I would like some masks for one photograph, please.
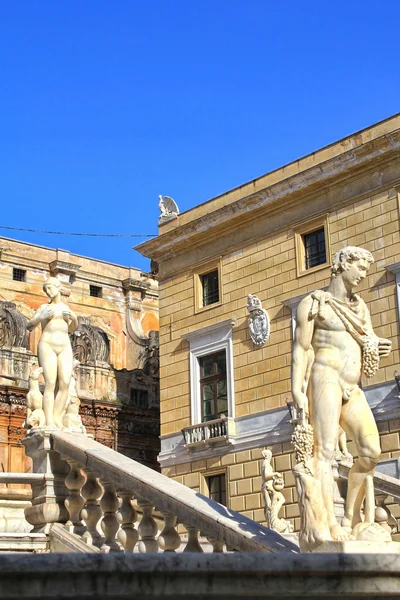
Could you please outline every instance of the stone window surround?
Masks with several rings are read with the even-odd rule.
[[[234,385],[233,352],[232,329],[235,323],[234,319],[228,319],[210,326],[194,331],[183,334],[182,338],[189,342],[190,370],[190,392],[191,414],[191,425],[195,425],[201,423],[200,367],[198,358],[214,353],[220,350],[225,350],[226,354],[226,368],[227,384],[228,406],[228,417],[235,418]]]
[[[203,264],[194,269],[193,274],[195,309],[195,313],[197,313],[209,310],[221,305],[223,300],[222,279],[222,261],[220,256],[216,259]],[[203,299],[202,280],[202,276],[214,271],[218,271],[218,278],[219,300],[217,302],[203,306],[202,297]]]
[[[395,276],[396,287],[397,309],[399,322],[400,324],[400,262],[385,266],[386,270],[394,274]]]
[[[299,225],[294,228],[295,238],[296,262],[297,277],[299,277],[310,274],[330,266],[331,250],[330,249],[329,214],[325,214],[315,219],[310,220]],[[305,262],[305,251],[304,236],[320,229],[324,227],[325,238],[326,261],[323,263],[314,267],[306,269]]]

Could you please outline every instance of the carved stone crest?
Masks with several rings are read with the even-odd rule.
[[[262,308],[262,303],[256,295],[248,294],[247,305],[247,309],[249,313],[248,323],[250,335],[252,340],[255,345],[260,346],[264,345],[268,339],[270,334],[270,320],[267,311]]]

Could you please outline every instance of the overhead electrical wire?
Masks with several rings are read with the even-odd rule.
[[[68,232],[64,232],[44,230],[21,228],[6,226],[1,226],[0,224],[0,229],[36,233],[59,235],[81,236],[84,237],[132,237],[156,237],[157,234],[129,234],[125,233],[121,234],[111,233],[88,233]]]

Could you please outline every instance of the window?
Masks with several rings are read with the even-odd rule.
[[[306,275],[312,271],[318,270],[329,266],[330,257],[329,238],[329,231],[328,214],[322,217],[303,224],[295,229],[296,263],[298,276]]]
[[[325,233],[324,227],[318,230],[304,235],[305,261],[305,267],[307,270],[314,267],[326,263]]]
[[[201,281],[202,293],[202,306],[204,307],[219,302],[219,282],[218,269],[211,272],[200,276]]]
[[[18,281],[25,282],[26,280],[26,270],[18,268],[13,268],[13,280]]]
[[[212,308],[221,304],[222,300],[221,273],[221,260],[218,259],[198,268],[194,273],[194,285],[195,307],[195,312],[200,312]]]
[[[222,351],[211,355],[207,355],[199,358],[200,368],[200,391],[202,406],[202,422],[204,422],[219,418],[223,414],[227,416],[228,407],[227,396],[226,351]]]
[[[90,296],[100,298],[102,297],[102,287],[97,286],[93,285],[90,285]]]
[[[189,344],[190,368],[191,426],[217,418],[222,414],[229,418],[235,419],[233,361],[232,328],[235,322],[229,319],[195,331],[188,332],[182,336]]]
[[[131,395],[130,393],[131,401],[132,405],[139,408],[148,408],[148,390],[139,389],[131,388]]]
[[[226,478],[225,473],[206,477],[206,481],[208,489],[208,494],[211,499],[225,506],[226,506]]]

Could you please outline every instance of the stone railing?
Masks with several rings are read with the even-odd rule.
[[[197,448],[227,444],[233,443],[234,433],[234,420],[223,415],[218,419],[217,419],[187,427],[181,430],[185,441],[185,447],[189,450],[194,450]]]
[[[57,544],[52,546],[57,550],[66,549],[78,552],[160,552],[175,552],[181,545],[181,538],[177,528],[177,522],[183,525],[187,532],[186,552],[202,552],[199,542],[199,533],[208,538],[214,552],[222,552],[225,546],[231,550],[251,552],[298,552],[297,546],[277,533],[151,469],[110,449],[83,435],[52,431],[38,431],[23,440],[27,455],[32,457],[35,473],[45,473],[44,480],[32,488],[33,497],[32,506],[26,510],[26,518],[34,527],[33,531],[49,533],[57,536]],[[154,515],[155,508],[164,517],[160,534]],[[136,523],[138,515],[132,502],[134,498],[142,514],[140,522]]]

